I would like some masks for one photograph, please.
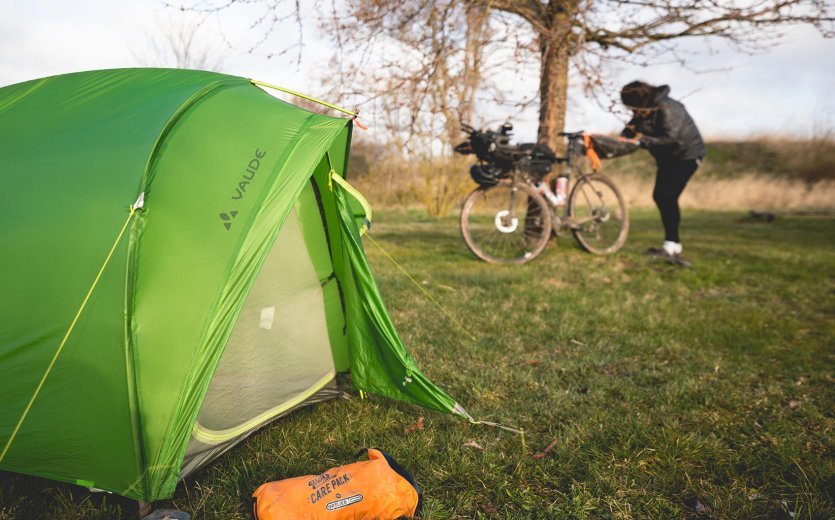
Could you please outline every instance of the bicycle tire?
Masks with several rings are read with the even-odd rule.
[[[533,187],[526,183],[517,183],[515,196],[511,197],[513,186],[511,180],[503,180],[494,186],[477,188],[466,197],[462,206],[460,221],[460,228],[463,239],[472,253],[486,262],[500,264],[523,264],[537,257],[545,249],[551,236],[552,216],[550,208],[544,199]],[[531,211],[527,208],[530,200]],[[511,211],[511,199],[514,206]]]
[[[614,183],[603,175],[594,174],[581,177],[572,189],[568,202],[568,214],[571,224],[571,229],[575,238],[583,249],[594,254],[610,254],[616,252],[625,244],[629,229],[629,213],[623,197]]]

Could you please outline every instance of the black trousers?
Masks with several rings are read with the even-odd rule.
[[[657,162],[657,171],[655,185],[653,193],[653,198],[660,212],[665,232],[665,241],[680,242],[679,235],[679,229],[681,218],[678,200],[686,185],[701,163],[701,159],[693,159],[691,160],[666,160]]]

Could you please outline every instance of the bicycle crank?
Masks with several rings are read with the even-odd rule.
[[[603,206],[605,207],[595,208],[592,213],[594,220],[598,222],[606,222],[610,219],[611,215],[607,207]]]

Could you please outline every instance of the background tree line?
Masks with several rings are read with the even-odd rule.
[[[452,157],[451,147],[461,140],[460,122],[498,124],[491,113],[500,105],[519,111],[532,108],[538,111],[537,140],[559,150],[565,124],[569,82],[581,83],[584,93],[616,112],[618,87],[606,77],[611,63],[653,64],[674,62],[686,66],[691,55],[683,50],[682,42],[695,39],[708,53],[713,45],[727,45],[742,53],[764,52],[781,41],[785,28],[798,24],[813,25],[824,38],[833,36],[835,7],[826,0],[444,0],[316,0],[313,14],[290,0],[204,0],[171,7],[198,17],[221,16],[229,10],[245,6],[253,19],[249,30],[255,38],[246,51],[268,57],[295,55],[297,63],[302,63],[310,18],[333,48],[318,94],[372,116],[377,143],[364,143],[361,135],[354,155],[358,162],[373,162],[380,171],[377,182],[391,187],[408,162],[419,185],[416,189],[432,212],[442,212],[468,183],[459,161]],[[298,37],[293,45],[271,49],[269,35],[295,25]],[[513,88],[503,81],[509,75],[518,78]],[[171,46],[187,44],[193,40],[180,37]]]

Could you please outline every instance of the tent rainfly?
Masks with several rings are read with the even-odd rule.
[[[147,502],[172,496],[178,482],[270,421],[297,408],[336,396],[335,373],[350,370],[356,388],[431,409],[470,416],[422,374],[398,337],[374,281],[359,237],[372,213],[360,194],[345,182],[353,121],[318,115],[279,100],[246,79],[202,71],[155,69],[121,69],[67,74],[0,88],[0,295],[0,469],[79,484]]]

